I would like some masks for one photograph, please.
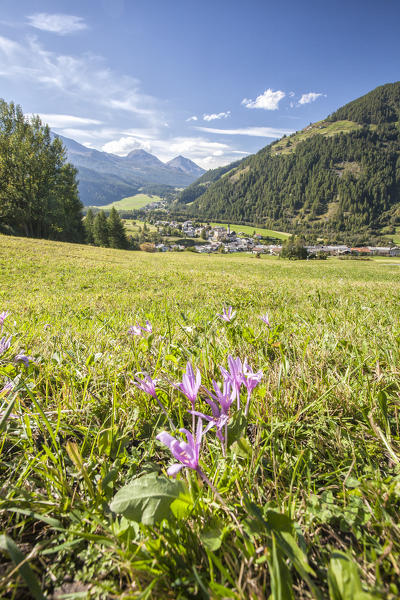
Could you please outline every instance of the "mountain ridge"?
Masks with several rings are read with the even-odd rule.
[[[136,194],[143,186],[155,184],[165,186],[167,192],[175,188],[183,188],[191,184],[198,176],[198,172],[205,173],[203,169],[188,159],[196,168],[192,173],[182,170],[163,162],[155,156],[142,149],[133,150],[126,156],[120,156],[84,146],[72,139],[53,132],[52,134],[60,138],[66,149],[68,160],[78,169],[79,189],[81,200],[85,206],[94,205],[105,205],[118,200],[124,197]]]
[[[239,163],[226,166],[214,180],[207,181],[207,173],[181,192],[177,205],[185,208],[188,214],[209,220],[220,220],[224,222],[250,222],[294,233],[315,235],[329,235],[333,233],[362,231],[379,232],[385,227],[394,228],[400,221],[400,81],[380,87],[338,109],[322,121],[309,125],[301,131],[274,142]]]

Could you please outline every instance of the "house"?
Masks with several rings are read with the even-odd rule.
[[[393,247],[391,248],[390,249],[390,256],[400,256],[400,247]]]

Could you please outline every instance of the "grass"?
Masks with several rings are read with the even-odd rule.
[[[109,210],[114,207],[118,210],[130,210],[139,209],[153,202],[157,202],[162,200],[161,197],[154,195],[149,195],[140,193],[133,196],[124,198],[120,200],[101,207],[93,207],[96,208],[100,208],[104,210]]]
[[[395,263],[328,260],[297,262],[241,255],[144,254],[0,236],[0,310],[9,310],[2,336],[13,335],[10,348],[0,355],[0,388],[9,379],[17,386],[0,398],[0,464],[1,482],[0,591],[3,598],[167,598],[302,599],[394,599],[399,597],[400,531],[398,521],[400,501],[399,363],[400,359],[399,268]],[[176,482],[164,474],[174,461],[168,449],[155,438],[160,431],[172,431],[154,399],[131,384],[136,373],[146,371],[157,378],[157,392],[174,424],[191,428],[190,402],[170,383],[181,380],[188,359],[200,370],[203,383],[210,388],[212,379],[222,380],[218,365],[227,366],[227,354],[247,359],[254,369],[264,371],[262,382],[253,392],[248,419],[233,406],[228,428],[228,450],[225,458],[213,429],[207,433],[201,449],[201,468],[219,496],[191,469],[182,470]],[[126,334],[131,324],[151,321],[154,331],[138,338]],[[236,312],[235,321],[226,324],[215,315],[230,304]],[[14,359],[22,351],[31,358],[28,369]],[[195,407],[209,413],[202,389]],[[270,329],[258,318],[269,310]]]
[[[276,238],[282,240],[289,238],[291,234],[287,233],[260,227],[256,227],[243,225],[232,225],[231,223],[230,227],[231,231],[235,231],[237,233],[242,232],[248,236],[252,236],[254,232],[263,236]],[[228,224],[224,223],[211,223],[211,227],[217,227],[219,226],[228,227]]]
[[[272,145],[272,154],[289,154],[295,150],[297,144],[317,134],[328,137],[330,137],[339,133],[346,133],[361,128],[361,125],[350,121],[345,120],[333,122],[321,121],[312,124],[308,127],[298,132],[291,136],[282,138]]]

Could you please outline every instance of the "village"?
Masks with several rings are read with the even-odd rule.
[[[282,244],[261,244],[262,235],[255,233],[250,237],[243,232],[231,231],[230,227],[203,225],[197,226],[189,220],[182,223],[174,221],[156,221],[154,224],[158,231],[179,230],[184,237],[197,239],[202,242],[191,246],[194,252],[208,254],[217,252],[224,253],[250,252],[256,255],[264,254],[279,255],[282,250]],[[333,256],[353,255],[366,256],[400,256],[400,247],[394,246],[371,246],[353,247],[345,245],[319,245],[306,245],[305,247],[310,257],[322,255]],[[186,246],[179,244],[173,244],[160,243],[155,246],[156,251],[162,252],[173,251],[184,251]]]

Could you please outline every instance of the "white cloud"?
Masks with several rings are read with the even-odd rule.
[[[204,114],[203,116],[203,120],[207,121],[211,121],[220,119],[224,119],[230,117],[231,113],[231,111],[227,111],[225,112],[216,113],[210,114]]]
[[[88,125],[99,125],[103,122],[95,119],[94,119],[62,114],[49,114],[39,113],[38,115],[42,121],[52,127],[59,129],[67,128],[72,127],[78,127],[81,125],[85,126]],[[26,116],[34,116],[33,114]]]
[[[133,150],[138,149],[144,149],[149,152],[151,152],[151,143],[130,136],[128,137],[122,137],[119,139],[108,142],[102,146],[102,150],[109,153],[116,154],[120,156],[124,156]]]
[[[100,57],[89,54],[75,56],[58,54],[47,50],[35,39],[29,39],[23,44],[0,36],[0,76],[20,82],[27,86],[36,86],[40,92],[45,88],[51,93],[53,102],[67,102],[72,107],[74,103],[80,111],[84,103],[91,111],[95,106],[99,114],[104,114],[104,110],[115,112],[122,111],[136,115],[141,121],[145,120],[153,126],[160,126],[165,120],[157,106],[156,100],[141,91],[139,81],[129,76],[121,76],[104,66],[104,62]]]
[[[60,14],[37,13],[27,17],[28,23],[31,26],[37,29],[54,33],[61,35],[65,35],[84,30],[88,28],[82,17],[72,15]]]
[[[197,121],[198,121],[198,117],[196,116],[193,116],[189,117],[187,120],[186,118],[186,122]]]
[[[235,129],[222,129],[202,127],[196,127],[196,129],[207,132],[225,135],[242,135],[258,137],[273,138],[278,138],[284,135],[289,135],[293,133],[292,130],[272,128],[270,127],[251,127]]]
[[[269,88],[264,93],[260,95],[254,100],[246,99],[248,98],[243,99],[241,104],[251,109],[277,110],[279,103],[285,96],[285,92],[279,90],[274,92],[273,90]]]
[[[313,102],[317,99],[322,96],[327,96],[321,93],[310,92],[302,95],[298,103],[301,105],[307,104]]]
[[[295,92],[291,91],[290,93],[289,91],[289,97],[294,97],[295,96]]]

